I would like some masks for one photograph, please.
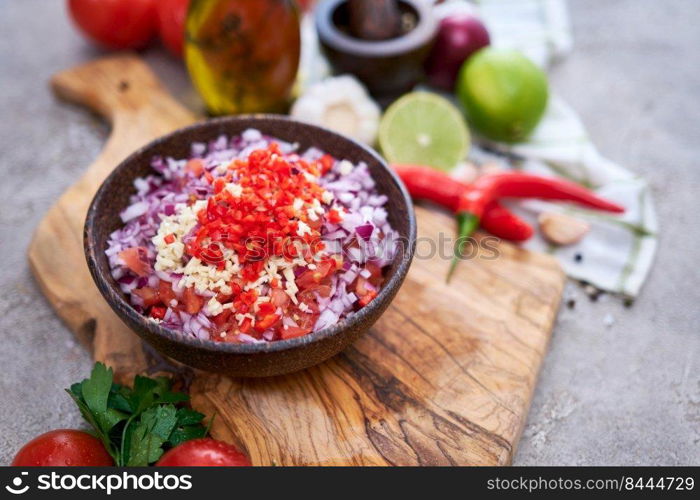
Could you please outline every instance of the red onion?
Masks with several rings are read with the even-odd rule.
[[[459,13],[446,17],[441,21],[435,43],[426,64],[426,71],[429,80],[432,85],[449,91],[453,90],[460,69],[464,62],[476,51],[490,44],[489,34],[483,23],[477,18],[469,14]]]
[[[369,241],[372,235],[374,228],[373,224],[362,224],[364,225],[357,226],[355,230],[360,237],[365,241]]]

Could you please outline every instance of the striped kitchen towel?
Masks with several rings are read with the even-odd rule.
[[[652,265],[657,245],[657,220],[648,183],[631,171],[601,156],[575,111],[554,93],[550,98],[547,111],[540,125],[526,142],[510,145],[477,139],[477,145],[470,153],[470,159],[476,162],[497,161],[505,168],[518,168],[540,174],[561,176],[579,183],[626,207],[626,213],[620,217],[552,203],[536,201],[518,202],[511,205],[521,215],[535,225],[539,213],[546,211],[566,212],[590,223],[591,231],[579,244],[554,248],[538,235],[525,244],[526,248],[550,253],[557,257],[569,276],[589,283],[601,289],[629,297],[636,297]],[[435,7],[439,17],[461,10],[474,12],[482,18],[490,31],[493,45],[520,49],[539,65],[545,68],[571,51],[573,42],[565,0],[480,0],[472,2],[453,0]]]
[[[644,283],[653,262],[657,244],[657,221],[649,186],[645,180],[600,155],[575,111],[551,91],[547,112],[542,121],[528,141],[514,145],[490,142],[477,137],[467,159],[476,163],[497,162],[504,168],[517,168],[547,175],[561,176],[577,182],[626,207],[626,213],[621,216],[613,216],[557,204],[536,201],[514,202],[509,206],[533,224],[537,223],[537,216],[544,211],[567,212],[590,223],[591,231],[579,244],[565,247],[553,247],[537,235],[524,244],[524,248],[551,253],[558,259],[569,276],[589,283],[601,289],[629,297],[635,297]],[[564,57],[573,47],[572,34],[565,0],[449,0],[434,7],[440,17],[459,11],[471,12],[480,16],[488,27],[494,46],[518,48],[545,70],[552,62]],[[303,47],[298,90],[328,75],[328,65],[320,54],[312,17],[307,15],[303,22]]]

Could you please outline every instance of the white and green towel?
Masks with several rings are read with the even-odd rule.
[[[570,277],[587,282],[601,289],[629,297],[637,295],[651,267],[657,244],[657,222],[648,183],[630,171],[602,157],[592,143],[576,112],[555,95],[551,95],[546,115],[528,142],[512,145],[476,140],[469,159],[478,162],[494,159],[506,168],[516,168],[547,175],[557,175],[577,182],[626,207],[627,211],[622,217],[573,208],[569,205],[553,204],[537,201],[514,202],[510,206],[532,224],[536,224],[537,214],[543,211],[561,211],[572,213],[591,224],[591,231],[579,244],[565,247],[552,247],[537,235],[523,245],[527,248],[550,253],[557,257]],[[439,17],[458,11],[475,12],[483,19],[490,32],[493,45],[518,48],[544,68],[571,50],[572,37],[565,0],[451,0],[435,7]],[[303,81],[312,82],[327,74],[327,65],[319,53],[312,20],[308,17],[304,20],[302,64]]]
[[[561,211],[571,213],[591,223],[591,231],[578,245],[553,248],[537,235],[525,244],[525,248],[549,252],[558,258],[569,276],[589,283],[601,289],[631,297],[637,295],[651,267],[657,244],[657,220],[648,183],[630,171],[601,156],[574,110],[554,94],[550,99],[545,117],[528,141],[515,145],[483,142],[470,153],[474,160],[492,156],[492,150],[507,154],[505,165],[541,174],[562,176],[595,190],[599,194],[624,206],[627,210],[622,217],[537,201],[519,202],[514,209],[534,224],[541,211]],[[572,36],[565,0],[479,0],[472,3],[456,0],[435,7],[440,16],[458,10],[473,10],[482,18],[490,31],[493,45],[518,48],[543,68],[572,50]]]

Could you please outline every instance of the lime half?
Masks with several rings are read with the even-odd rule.
[[[443,170],[451,170],[459,161],[464,159],[469,149],[470,141],[469,133],[461,113],[450,101],[430,92],[413,92],[402,97],[390,106],[382,118],[379,130],[379,145],[384,156],[391,163],[417,164],[430,166]]]

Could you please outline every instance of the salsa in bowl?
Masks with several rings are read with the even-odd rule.
[[[98,191],[87,215],[85,236],[87,260],[97,286],[120,317],[142,337],[165,354],[194,367],[240,376],[265,376],[289,372],[316,364],[340,351],[371,326],[390,302],[408,271],[415,238],[415,223],[411,202],[402,185],[375,152],[330,131],[277,116],[255,116],[212,120],[177,131],[146,146],[119,165]]]

